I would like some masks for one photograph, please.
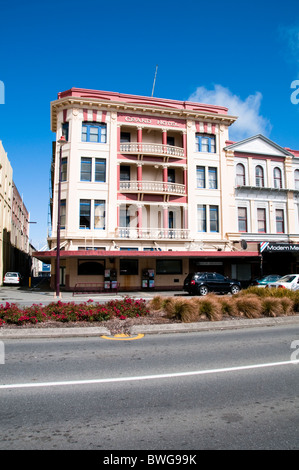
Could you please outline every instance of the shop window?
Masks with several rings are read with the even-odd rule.
[[[120,259],[120,275],[138,275],[138,260],[126,259]]]
[[[163,260],[157,259],[156,262],[156,273],[161,275],[162,274],[182,274],[182,260],[170,259]]]
[[[105,262],[103,261],[91,261],[93,260],[86,261],[82,260],[78,260],[78,275],[104,275],[105,266]]]

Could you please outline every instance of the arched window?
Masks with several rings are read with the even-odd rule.
[[[263,168],[259,165],[257,166],[256,167],[255,172],[256,182],[256,186],[260,187],[264,187],[264,173]]]
[[[298,189],[299,191],[299,170],[297,169],[296,171],[295,169],[294,176],[295,189]]]
[[[274,187],[277,188],[282,188],[282,173],[280,168],[276,167],[275,167],[273,172],[274,182]]]
[[[245,173],[245,168],[243,164],[239,163],[236,167],[236,186],[243,186],[246,184]]]

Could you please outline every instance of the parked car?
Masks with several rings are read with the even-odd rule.
[[[261,278],[254,279],[251,284],[252,286],[261,287],[268,287],[269,283],[272,283],[277,281],[283,276],[275,274],[270,274],[272,275],[268,275]]]
[[[205,272],[197,272],[193,273],[189,273],[184,282],[184,291],[186,291],[190,294],[203,296],[208,294],[209,292],[228,293],[237,294],[241,289],[241,283],[238,281],[230,279],[222,275],[217,273]]]
[[[20,285],[21,283],[22,277],[20,273],[16,272],[7,272],[4,277],[3,282],[4,285],[10,284],[13,285]]]
[[[269,286],[271,288],[286,288],[292,290],[298,290],[299,288],[299,274],[289,274],[282,277],[277,281],[273,283],[270,283]]]

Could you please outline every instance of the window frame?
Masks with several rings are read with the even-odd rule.
[[[266,209],[264,208],[257,208],[257,232],[260,233],[266,233],[267,231],[267,216]],[[263,230],[260,229],[260,222],[264,223],[263,224]],[[264,216],[262,219],[261,217],[260,219],[259,214],[263,214]]]
[[[276,233],[285,233],[285,218],[284,211],[285,210],[277,208],[279,209],[275,209],[275,215],[276,229]],[[281,230],[278,229],[281,228]]]
[[[81,142],[98,143],[107,143],[107,125],[106,123],[102,123],[87,121],[83,121],[82,123],[81,136]],[[91,136],[95,136],[93,135],[97,135],[97,139],[95,140],[91,140]],[[97,130],[97,134],[90,132],[95,129]],[[86,128],[86,132],[83,131],[83,128]],[[82,137],[86,135],[86,139]]]
[[[67,181],[68,161],[68,157],[63,157],[61,160],[61,182],[63,182]]]
[[[91,228],[91,200],[85,199],[80,199],[79,204],[79,229],[82,230],[90,230]],[[81,209],[85,206],[89,208],[89,212],[86,216],[84,213],[83,214]],[[84,217],[88,218],[89,216],[89,224],[87,225],[81,223],[81,222]]]
[[[216,153],[216,135],[212,134],[208,134],[196,133],[196,150],[197,152],[208,153]],[[203,146],[207,146],[207,150],[203,150]],[[203,142],[203,140],[207,140],[207,142]]]
[[[246,176],[245,165],[242,163],[238,163],[236,166],[236,186],[245,186],[246,184]],[[242,173],[237,170],[241,168],[242,169]],[[241,180],[243,182],[240,184]]]
[[[199,189],[205,189],[206,185],[206,179],[205,170],[205,166],[199,165],[197,165],[196,168],[196,184],[197,184],[196,188]],[[201,183],[203,184],[200,184]]]
[[[218,168],[216,167],[208,167],[208,188],[211,189],[218,189]],[[214,183],[214,186],[211,185],[211,183]],[[213,177],[214,174],[214,178],[210,178]]]
[[[94,221],[94,229],[97,230],[105,230],[106,226],[106,201],[104,200],[94,200],[94,217],[93,215]],[[103,212],[101,215],[97,215],[96,213],[96,209],[97,207],[101,207],[103,208],[102,211]],[[98,218],[101,226],[96,226],[100,224],[96,223],[96,218]]]
[[[83,182],[91,182],[92,180],[92,157],[81,157],[80,168],[80,181]],[[89,170],[83,170],[83,164],[87,165],[86,164],[88,163],[89,165]],[[85,178],[82,176],[85,175],[85,174],[89,176]]]
[[[213,233],[219,233],[219,206],[215,205],[210,205],[209,208],[209,218],[210,232]],[[216,230],[212,230],[212,224],[215,223]],[[215,218],[211,216],[213,215],[216,214]]]
[[[243,207],[245,206],[241,207],[238,207],[238,232],[245,233],[249,232],[248,231],[248,212],[247,207]],[[244,216],[240,215],[240,211],[243,210],[244,212]],[[243,230],[242,231],[241,226],[243,223],[244,225],[245,230]]]
[[[264,187],[264,168],[260,165],[256,165],[255,170],[255,186],[258,187]],[[260,174],[257,173],[260,171]],[[262,184],[259,184],[260,183]]]
[[[273,170],[273,176],[274,188],[278,189],[282,189],[282,172],[281,168],[277,167],[276,166]],[[276,176],[277,172],[279,176]]]
[[[197,207],[197,231],[201,233],[206,233],[207,231],[207,206],[204,204],[198,204]]]

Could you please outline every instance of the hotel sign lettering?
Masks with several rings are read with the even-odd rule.
[[[156,118],[145,116],[132,115],[120,113],[118,113],[118,120],[119,122],[123,122],[137,124],[143,124],[147,125],[160,126],[181,128],[185,128],[187,126],[186,125],[185,121],[178,119],[164,119]]]
[[[260,243],[260,253],[299,253],[299,244],[278,243],[276,243],[264,242]]]

